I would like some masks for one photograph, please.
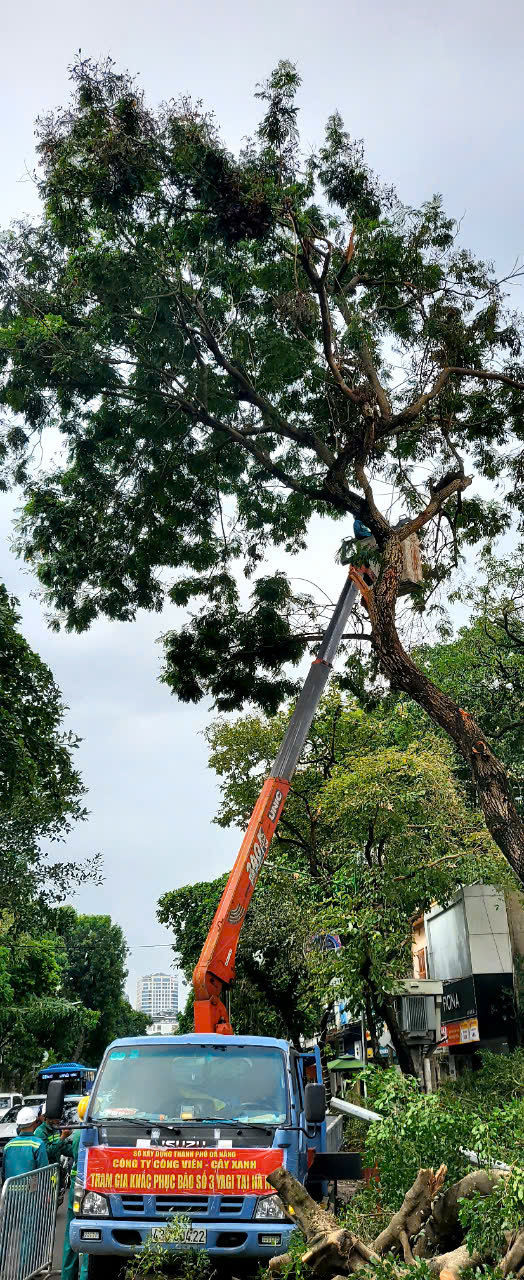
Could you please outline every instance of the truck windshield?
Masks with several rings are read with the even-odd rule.
[[[125,1119],[167,1123],[171,1122],[208,1120],[277,1124],[285,1122],[288,1115],[286,1076],[284,1056],[278,1049],[264,1046],[230,1046],[168,1045],[150,1044],[112,1049],[102,1067],[89,1111],[90,1117],[97,1121]]]

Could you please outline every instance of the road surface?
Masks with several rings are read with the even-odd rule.
[[[51,1275],[56,1273],[60,1274],[61,1269],[65,1224],[66,1211],[67,1205],[67,1192],[63,1203],[58,1210],[53,1258],[53,1267]]]

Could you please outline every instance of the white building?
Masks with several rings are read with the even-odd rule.
[[[157,1036],[160,1035],[173,1035],[177,1034],[178,1027],[175,1019],[173,1018],[162,1017],[152,1022],[147,1029],[147,1035]]]
[[[178,975],[158,973],[141,976],[137,983],[136,1008],[149,1016],[153,1021],[166,1018],[176,1020],[178,1013]]]

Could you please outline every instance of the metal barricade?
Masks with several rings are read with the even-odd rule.
[[[23,1175],[11,1177],[4,1182],[0,1198],[0,1280],[27,1280],[43,1271],[50,1271],[52,1265],[59,1183],[59,1168],[57,1164],[42,1167]]]

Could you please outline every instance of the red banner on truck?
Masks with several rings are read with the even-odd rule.
[[[266,1175],[281,1167],[283,1162],[283,1150],[276,1149],[249,1148],[245,1149],[149,1148],[145,1147],[123,1148],[94,1147],[87,1150],[86,1189],[103,1194],[118,1194],[125,1193],[165,1195],[191,1195],[195,1194],[231,1196],[268,1194],[274,1190],[266,1180]]]

